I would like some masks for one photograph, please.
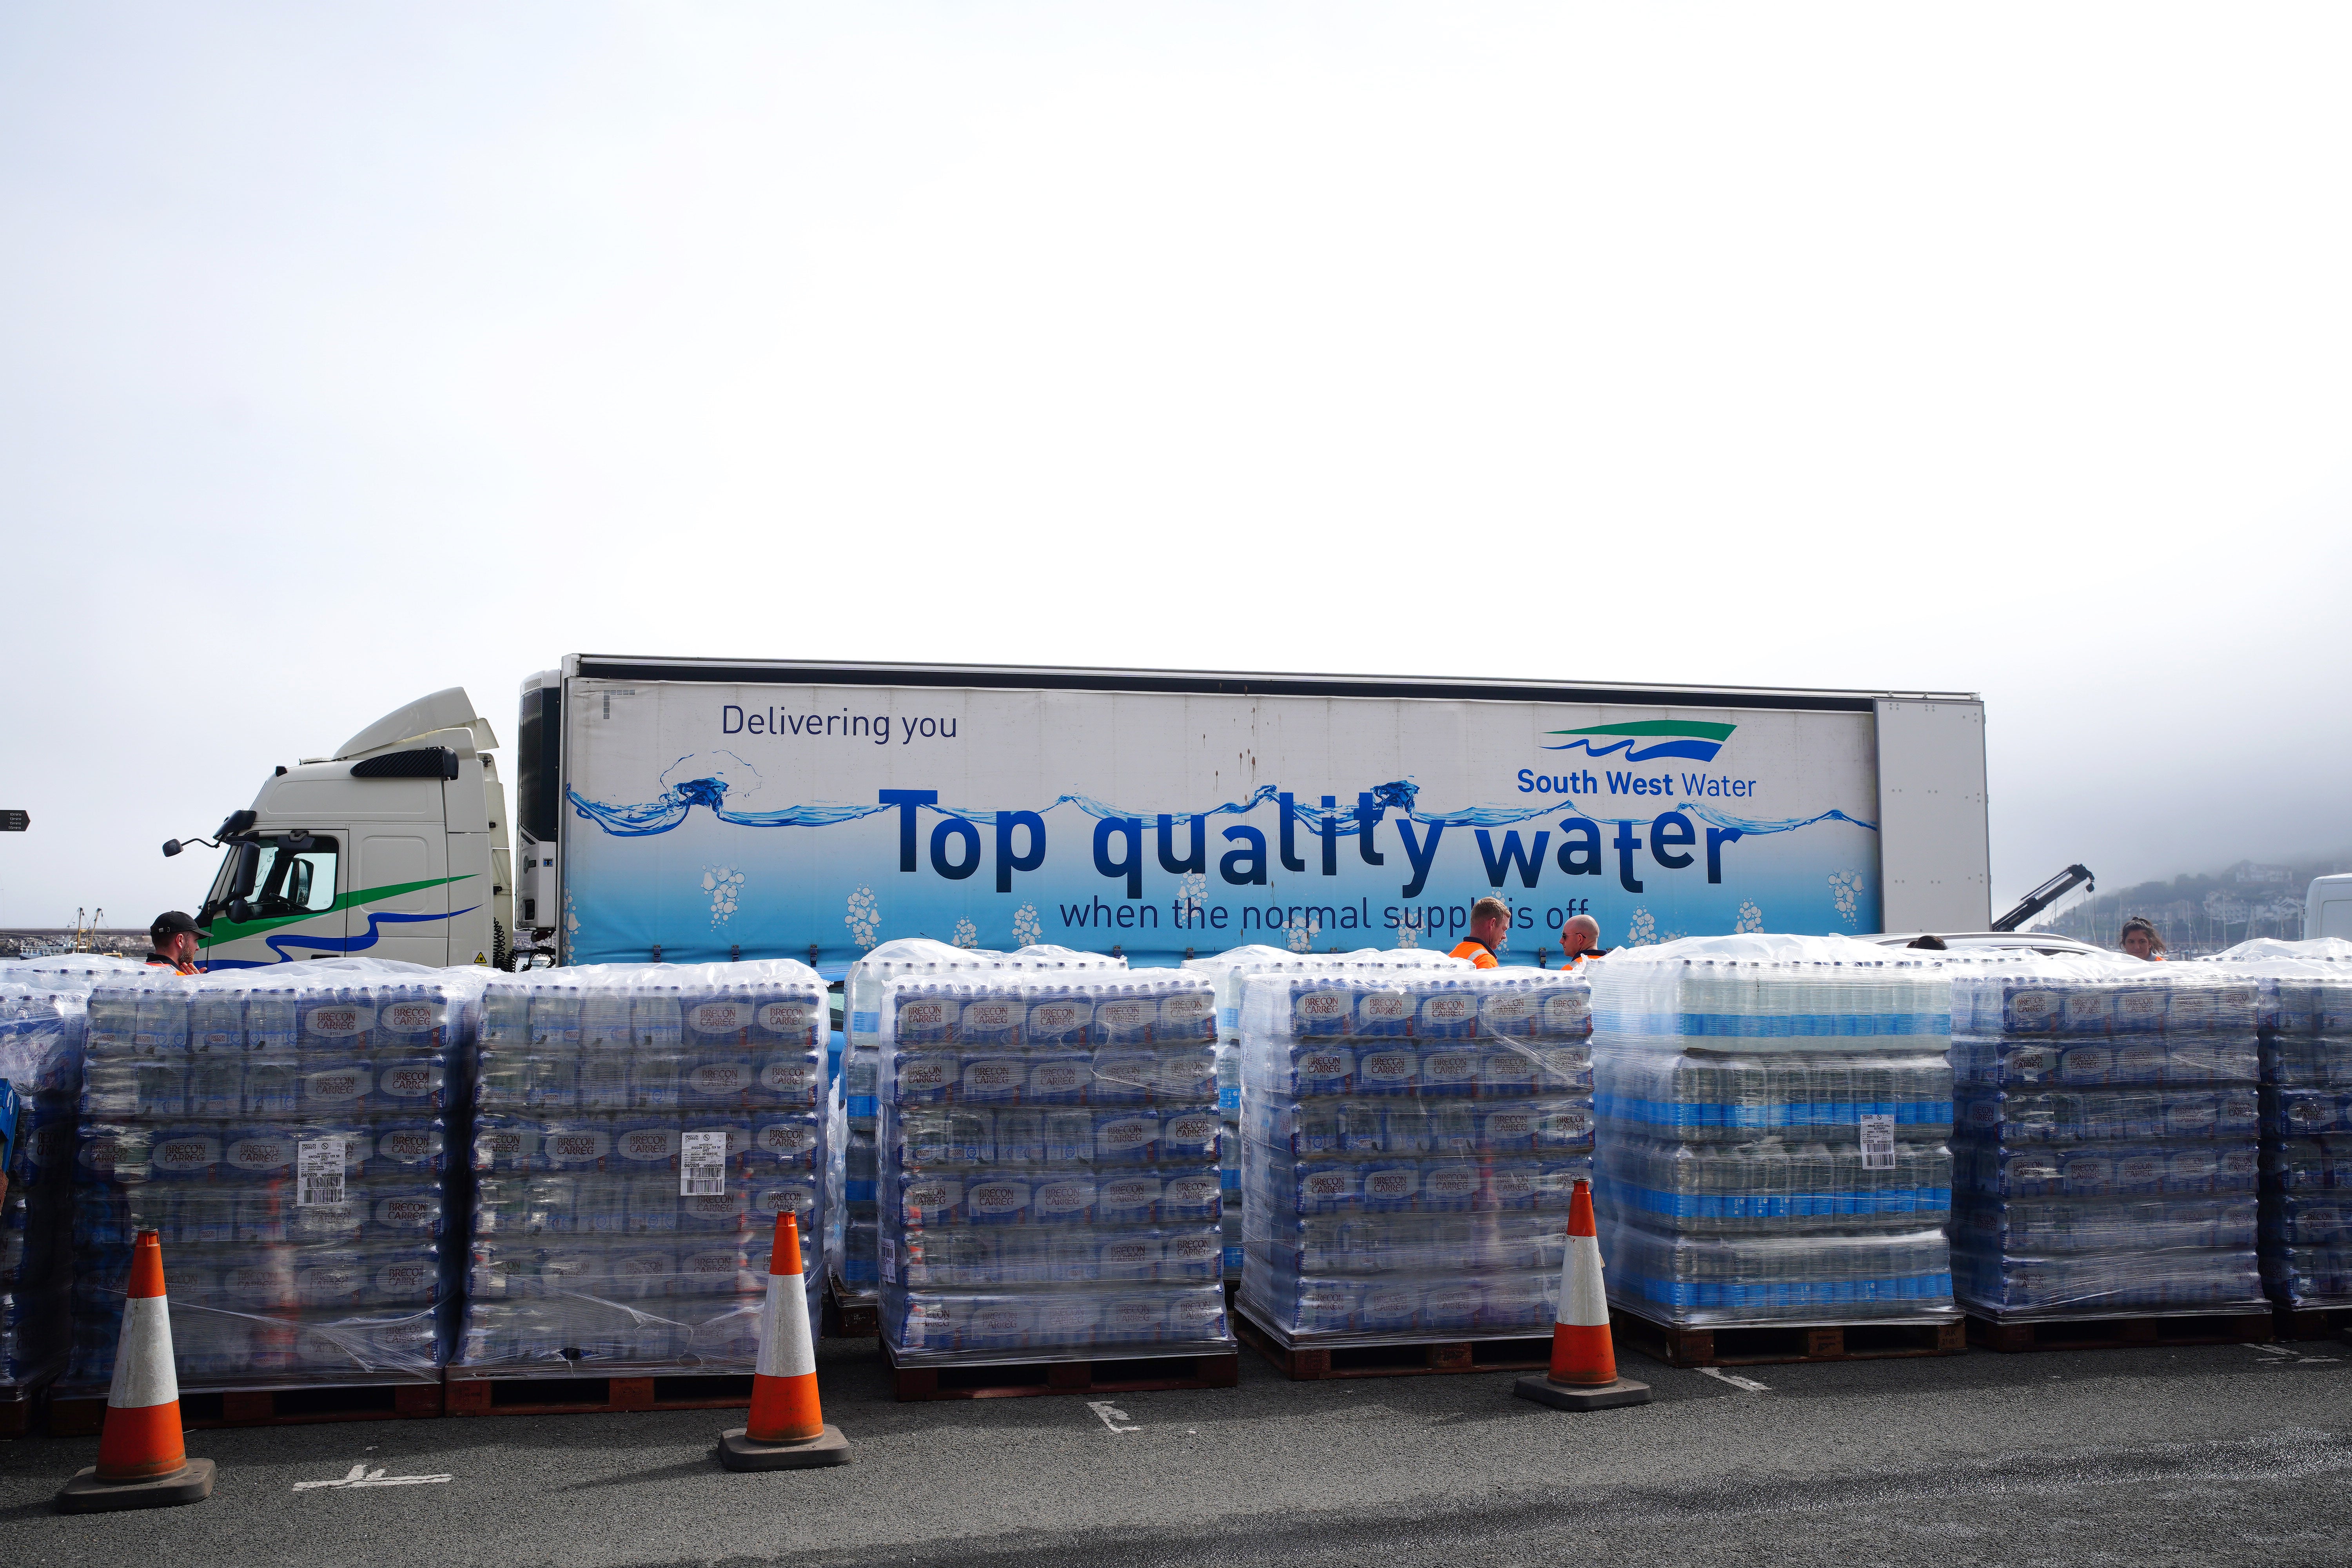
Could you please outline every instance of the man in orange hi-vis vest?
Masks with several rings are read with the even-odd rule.
[[[1476,967],[1486,969],[1499,966],[1496,952],[1512,921],[1508,906],[1499,898],[1486,896],[1476,900],[1472,909],[1469,936],[1453,951],[1450,956],[1470,960]]]

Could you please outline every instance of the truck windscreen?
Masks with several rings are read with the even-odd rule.
[[[241,858],[249,851],[258,851],[256,872],[249,898],[256,919],[277,919],[326,911],[334,906],[340,844],[331,837],[312,834],[310,847],[297,852],[280,842],[265,839],[257,844],[236,843],[226,847],[223,860],[207,896],[207,907],[218,910],[239,894],[236,886]]]

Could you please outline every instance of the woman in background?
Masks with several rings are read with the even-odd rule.
[[[2136,916],[2126,920],[2120,932],[2118,945],[2126,955],[2147,962],[2163,962],[2166,956],[2164,942],[2152,921],[2144,917]]]

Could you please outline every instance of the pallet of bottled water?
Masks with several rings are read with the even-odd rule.
[[[879,1114],[877,1088],[881,1053],[887,1042],[881,1024],[888,990],[894,981],[908,977],[937,979],[1005,973],[1050,975],[1127,970],[1126,959],[1036,944],[1010,952],[957,947],[928,939],[898,939],[874,947],[850,966],[845,981],[845,1048],[840,1080],[846,1130],[842,1150],[844,1213],[836,1233],[828,1237],[828,1265],[848,1298],[874,1301],[879,1288],[877,1209],[879,1167],[877,1142]]]
[[[2352,960],[2292,955],[2246,965],[2261,984],[2261,1144],[2259,1250],[2262,1275],[2271,1300],[2290,1310],[2324,1310],[2352,1307]]]
[[[2257,982],[2202,966],[2057,957],[1960,970],[1954,980],[1954,1060],[1959,1084],[1954,1262],[1958,1296],[1969,1310],[1997,1321],[2260,1310],[2264,1304],[2256,1253],[2260,1114]]]
[[[1182,968],[1210,980],[1215,989],[1217,1023],[1216,1064],[1219,1111],[1227,1127],[1223,1153],[1224,1267],[1227,1280],[1239,1281],[1244,1269],[1245,1201],[1241,1184],[1243,1088],[1241,1083],[1239,1016],[1241,990],[1248,976],[1276,973],[1300,974],[1385,973],[1405,970],[1472,970],[1468,962],[1421,949],[1359,950],[1348,953],[1313,954],[1261,945],[1245,945],[1208,957],[1187,958]]]
[[[97,986],[89,996],[75,1171],[73,1351],[63,1388],[103,1390],[110,1378],[133,1240],[144,1229],[161,1236],[179,1376],[194,1386],[264,1387],[438,1380],[448,1351],[462,1255],[445,1152],[463,1096],[462,1061],[476,1026],[484,970],[439,971],[364,960],[335,960],[184,978],[157,972]]]
[[[33,974],[29,984],[0,981],[0,1079],[10,1082],[18,1099],[18,1131],[5,1167],[6,1194],[0,1201],[0,1430],[23,1425],[7,1419],[5,1407],[61,1370],[67,1354],[71,1282],[72,1167],[77,1095],[81,1077],[87,991],[62,975]]]
[[[803,1300],[816,1333],[823,1289],[821,1235],[838,1194],[826,1182],[834,1140],[824,1055],[829,1013],[825,984],[811,968],[789,960],[727,963],[577,966],[497,977],[486,990],[474,1084],[472,1230],[457,1368],[467,1375],[535,1376],[746,1372],[754,1363],[775,1225],[790,1211],[805,1237]]]
[[[882,999],[881,1028],[891,1043],[879,1063],[882,1330],[887,1351],[900,1366],[1231,1352],[1222,1280],[1221,1122],[1214,1084],[1213,993],[1205,981],[1173,971],[1079,970],[1066,974],[1021,971],[896,979]]]
[[[1613,1305],[1669,1327],[1949,1320],[1955,1317],[1946,1225],[1951,1204],[1953,1084],[1948,1059],[1950,987],[1937,965],[1837,939],[1723,938],[1623,954],[1586,966],[1593,972],[1599,1168],[1595,1189],[1608,1291]]]
[[[1241,1308],[1283,1347],[1528,1336],[1546,1332],[1555,1317],[1567,1213],[1575,1181],[1591,1175],[1592,1135],[1590,985],[1573,973],[1458,970],[1264,971],[1244,976],[1240,1009],[1245,1247]]]

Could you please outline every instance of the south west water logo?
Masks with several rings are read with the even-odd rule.
[[[1581,749],[1593,757],[1602,757],[1623,752],[1625,762],[1639,763],[1660,758],[1689,759],[1704,763],[1713,761],[1736,727],[1732,724],[1689,721],[1651,721],[1549,731],[1551,735],[1572,737],[1558,744],[1545,744],[1543,749],[1563,752]],[[1612,738],[1605,744],[1596,743],[1597,738]]]

